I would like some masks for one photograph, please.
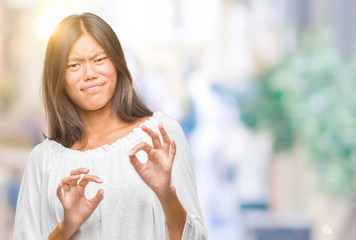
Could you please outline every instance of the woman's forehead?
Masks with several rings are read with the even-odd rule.
[[[95,38],[88,34],[84,34],[86,35],[81,35],[72,45],[69,52],[68,57],[68,59],[81,57],[80,58],[86,57],[84,58],[92,58],[96,56],[101,54],[105,54],[105,50],[104,49],[101,45]]]

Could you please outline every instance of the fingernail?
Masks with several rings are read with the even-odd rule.
[[[84,168],[84,169],[82,170],[86,172],[90,170],[86,168]]]
[[[134,152],[134,151],[131,150],[129,153],[130,156],[132,156]]]

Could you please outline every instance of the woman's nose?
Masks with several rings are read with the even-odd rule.
[[[97,72],[94,65],[91,63],[87,63],[86,65],[85,63],[84,72],[84,79],[85,81],[97,78],[98,76],[97,77]]]

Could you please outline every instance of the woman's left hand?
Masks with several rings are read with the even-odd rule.
[[[142,142],[137,145],[129,152],[129,156],[131,163],[141,178],[156,194],[159,198],[167,196],[170,190],[171,173],[176,151],[176,145],[174,140],[170,140],[162,124],[159,125],[159,130],[162,136],[163,142],[163,146],[161,142],[158,134],[146,126],[142,126],[142,130],[148,134],[152,139],[153,147],[145,142]],[[139,150],[143,150],[147,153],[148,159],[144,164],[140,162],[135,155]]]

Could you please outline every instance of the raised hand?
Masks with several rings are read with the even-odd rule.
[[[88,175],[89,170],[84,168],[79,168],[72,171],[68,177],[64,178],[57,188],[57,196],[63,206],[64,212],[64,218],[62,222],[63,228],[73,234],[77,231],[80,227],[92,214],[102,200],[103,198],[103,189],[100,189],[97,193],[95,197],[89,200],[85,196],[85,189],[89,182],[95,182],[99,184],[103,182],[101,179],[96,176],[92,175]],[[86,174],[82,178],[78,184],[78,181],[82,174]],[[62,188],[64,193],[62,193]]]
[[[155,192],[158,197],[165,197],[169,193],[170,189],[171,174],[173,163],[175,157],[176,151],[176,145],[174,140],[170,140],[162,124],[159,125],[159,130],[162,136],[163,142],[163,146],[160,140],[158,133],[155,132],[146,126],[142,126],[142,130],[148,134],[152,139],[152,146],[144,142],[142,142],[137,145],[129,152],[129,156],[131,163],[134,167],[136,171],[144,182]],[[139,161],[135,155],[140,150],[146,151],[148,158],[144,164]]]

